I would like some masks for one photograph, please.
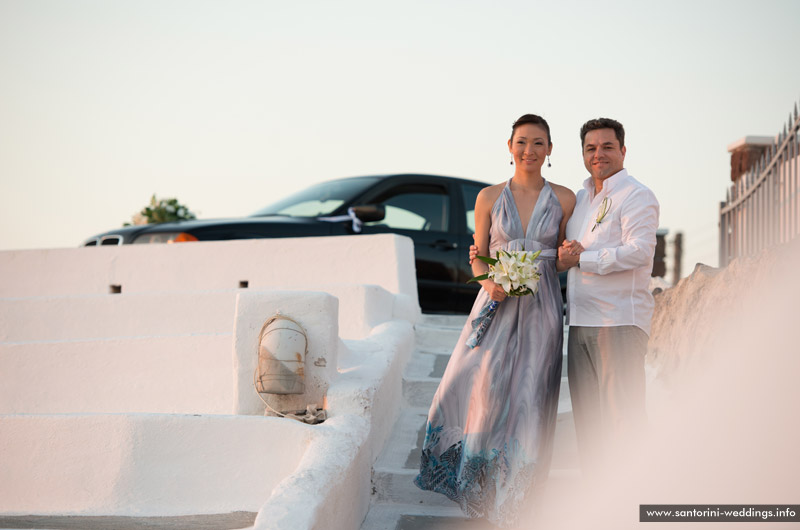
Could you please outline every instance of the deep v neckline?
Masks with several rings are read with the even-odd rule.
[[[518,219],[523,232],[523,239],[527,239],[529,228],[530,230],[530,225],[534,218],[543,196],[545,190],[548,185],[547,180],[543,178],[544,185],[541,189],[529,218],[527,225],[524,225],[519,209],[510,186],[512,178],[507,182],[506,189],[510,196],[510,200],[513,205],[517,218]]]

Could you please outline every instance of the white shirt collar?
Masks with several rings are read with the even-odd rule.
[[[628,175],[627,170],[624,168],[613,175],[604,180],[603,185],[603,191],[609,193],[618,183],[627,179]],[[595,188],[593,179],[590,175],[584,182],[583,185],[589,194],[589,197],[594,198],[595,194]]]

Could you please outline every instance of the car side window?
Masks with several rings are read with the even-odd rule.
[[[341,200],[323,200],[313,199],[290,205],[276,212],[277,215],[284,215],[294,217],[315,217],[326,214],[333,211],[341,205],[345,201]]]
[[[385,226],[389,228],[422,231],[447,231],[449,222],[450,200],[444,189],[427,188],[423,190],[407,189],[396,190],[385,195],[375,202],[384,206],[386,214],[383,220],[364,224],[368,226]]]
[[[474,213],[476,200],[479,193],[485,186],[470,184],[463,184],[461,187],[466,217],[467,234],[473,234],[475,230],[475,226]]]

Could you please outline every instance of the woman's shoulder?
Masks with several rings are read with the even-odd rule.
[[[551,188],[560,202],[564,205],[570,205],[574,206],[576,199],[576,197],[573,191],[566,187],[549,181]]]
[[[494,203],[502,192],[507,183],[503,182],[494,185],[488,186],[484,188],[479,192],[476,203],[478,202],[487,203],[490,205]]]

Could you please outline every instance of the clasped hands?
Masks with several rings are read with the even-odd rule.
[[[580,258],[580,254],[586,249],[576,240],[566,240],[566,238],[558,249],[558,259],[564,271],[565,270],[578,265]]]

